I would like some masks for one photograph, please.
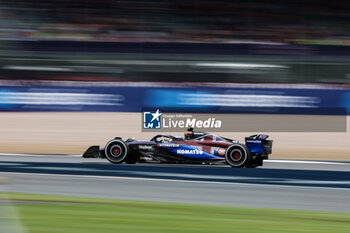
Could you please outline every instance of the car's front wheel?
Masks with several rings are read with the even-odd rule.
[[[121,163],[125,161],[128,156],[129,152],[129,148],[127,144],[123,141],[120,139],[115,139],[108,142],[105,147],[105,155],[108,160],[112,163],[120,164]]]
[[[225,157],[226,161],[231,167],[235,167],[237,168],[246,166],[249,162],[251,158],[251,155],[249,150],[245,145],[239,144],[233,144],[226,149]]]

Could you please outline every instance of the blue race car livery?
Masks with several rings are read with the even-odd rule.
[[[105,158],[111,162],[116,164],[125,163],[149,162],[162,163],[179,163],[202,164],[228,164],[233,167],[255,167],[263,165],[263,160],[268,159],[268,155],[272,153],[272,140],[267,140],[268,135],[253,135],[245,138],[245,144],[241,144],[236,140],[226,138],[218,136],[205,132],[197,132],[195,137],[190,139],[170,135],[158,134],[148,141],[137,141],[130,138],[124,141],[119,136],[111,140],[102,148],[99,146],[92,146],[87,149],[83,155],[84,158]]]

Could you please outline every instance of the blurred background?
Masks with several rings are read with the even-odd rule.
[[[0,78],[1,144],[3,152],[64,153],[81,153],[89,143],[103,144],[113,136],[148,138],[150,134],[141,133],[140,114],[143,107],[158,108],[167,106],[184,111],[192,110],[206,113],[275,114],[295,114],[346,115],[350,113],[350,94],[349,90],[350,72],[350,3],[344,0],[326,1],[279,1],[259,0],[237,1],[204,1],[77,0],[72,1],[60,0],[41,1],[0,0]],[[336,152],[344,157],[349,148],[346,141],[350,138],[345,122],[341,132],[324,134],[308,132],[304,134],[306,141],[298,134],[277,133],[273,135],[277,140],[275,156],[309,156],[313,158],[328,157],[328,151]],[[246,136],[246,132],[242,133],[232,132],[238,137]],[[236,97],[242,94],[246,96],[238,102]],[[183,97],[189,94],[193,96],[191,100]],[[191,105],[195,98],[197,106]]]
[[[0,180],[0,191],[73,195],[79,197],[72,198],[10,193],[0,195],[0,232],[49,232],[128,232],[230,232],[234,229],[240,232],[284,232],[287,225],[289,232],[349,232],[349,216],[344,213],[295,212],[288,209],[304,209],[349,212],[349,163],[335,163],[334,160],[349,161],[350,143],[349,122],[350,108],[350,0],[283,0],[144,0],[0,0],[0,172],[7,179]],[[243,141],[246,136],[258,133],[269,134],[274,144],[270,162],[260,169],[231,169],[222,167],[144,166],[136,165],[112,166],[106,161],[84,162],[79,156],[91,145],[104,145],[115,136],[148,140],[157,133],[142,131],[142,110],[146,108],[163,110],[167,108],[181,112],[215,114],[234,114],[235,120],[231,124],[248,126],[241,132],[214,132],[218,135]],[[159,201],[164,201],[278,208],[289,208],[283,212],[263,209],[218,209],[214,206],[200,207],[194,211],[189,206],[121,201],[82,199],[83,196]],[[266,126],[267,119],[273,127],[258,130],[249,126]],[[318,160],[324,161],[279,161],[275,159]],[[169,183],[168,177],[188,180]],[[102,181],[102,174],[112,176]],[[127,179],[111,179],[124,175]],[[167,133],[182,136],[178,131]]]
[[[346,0],[326,1],[278,1],[260,0],[238,1],[187,1],[179,0],[175,1],[105,0],[78,0],[72,1],[60,0],[40,1],[2,0],[0,4],[1,65],[1,79],[66,80],[163,81],[229,82],[348,83],[350,70],[349,65],[350,44],[349,29],[350,16],[349,12],[350,4]]]

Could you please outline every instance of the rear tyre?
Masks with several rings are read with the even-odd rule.
[[[233,144],[227,148],[225,155],[226,162],[232,167],[233,167],[237,168],[246,166],[250,162],[251,158],[251,155],[249,150],[245,145],[239,144]]]
[[[127,159],[129,152],[129,148],[127,144],[123,141],[120,139],[115,139],[108,142],[105,147],[105,155],[107,159],[108,160],[112,163],[119,164],[123,162]]]

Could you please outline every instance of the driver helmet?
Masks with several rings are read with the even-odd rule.
[[[194,128],[190,126],[188,128],[187,126],[187,131],[189,131],[193,132]]]
[[[189,126],[188,128],[187,126],[187,130],[184,134],[185,139],[190,139],[193,134],[193,132],[194,128]]]

